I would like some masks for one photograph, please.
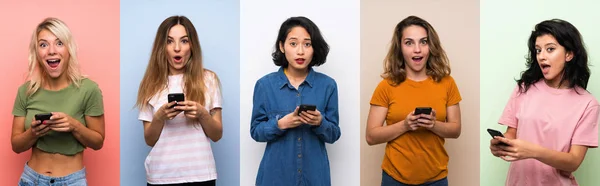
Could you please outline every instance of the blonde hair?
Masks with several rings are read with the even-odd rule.
[[[78,63],[76,51],[77,49],[75,42],[69,29],[65,23],[59,19],[50,17],[45,19],[40,23],[37,26],[32,35],[29,48],[29,65],[28,63],[29,70],[27,78],[29,82],[26,93],[28,95],[32,95],[47,81],[48,75],[43,66],[43,62],[38,55],[38,35],[42,30],[47,30],[53,34],[62,42],[66,45],[70,56],[68,61],[66,61],[67,65],[63,73],[68,76],[68,80],[76,86],[79,87],[81,80],[85,78],[80,71]]]
[[[186,64],[183,79],[184,85],[183,89],[185,94],[185,99],[194,101],[204,105],[205,99],[204,94],[205,90],[204,73],[213,73],[203,68],[201,48],[196,30],[190,20],[184,16],[171,16],[163,21],[159,27],[155,38],[151,55],[146,71],[139,87],[136,105],[138,108],[143,109],[148,106],[150,100],[154,95],[167,88],[169,71],[168,56],[166,49],[167,39],[170,29],[176,25],[181,25],[185,27],[186,33],[190,40],[191,49],[191,54],[190,58]]]
[[[449,60],[441,45],[441,43],[436,31],[427,21],[415,16],[409,16],[397,24],[395,28],[390,48],[384,62],[384,72],[381,77],[392,81],[394,86],[403,82],[406,78],[406,71],[405,69],[406,63],[402,53],[401,45],[402,33],[406,27],[414,25],[424,28],[427,32],[429,48],[429,55],[428,60],[426,63],[426,75],[431,76],[434,81],[438,82],[446,76],[450,75],[451,69],[450,71]]]

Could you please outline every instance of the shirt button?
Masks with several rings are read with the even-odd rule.
[[[301,95],[298,93],[297,96],[298,97]]]
[[[298,154],[298,158],[301,158],[303,156],[300,154]]]
[[[298,169],[298,173],[301,173],[301,169]]]
[[[50,183],[54,183],[55,181],[56,180],[52,179],[51,178]]]
[[[298,141],[301,141],[301,137],[300,138],[299,136]]]

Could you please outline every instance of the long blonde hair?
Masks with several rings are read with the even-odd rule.
[[[150,100],[154,95],[167,88],[169,71],[168,56],[166,49],[167,39],[170,29],[176,25],[183,25],[186,29],[186,33],[191,42],[191,55],[189,60],[186,64],[183,78],[184,84],[184,91],[186,100],[191,100],[203,104],[205,100],[204,94],[205,90],[204,75],[205,71],[203,67],[201,49],[196,30],[190,20],[184,16],[173,16],[164,20],[159,27],[155,38],[151,55],[145,74],[139,86],[137,101],[136,106],[142,109],[148,106]]]
[[[42,30],[47,30],[53,34],[62,42],[66,45],[70,56],[66,68],[63,73],[67,75],[69,81],[79,88],[81,80],[85,78],[80,71],[76,53],[77,47],[73,38],[70,30],[64,22],[56,18],[49,17],[45,19],[40,23],[37,26],[32,35],[29,47],[29,65],[28,63],[29,70],[27,78],[29,82],[26,93],[28,96],[33,94],[48,80],[48,73],[44,70],[43,62],[38,55],[38,35]]]
[[[426,72],[428,76],[431,76],[434,81],[439,82],[444,77],[450,75],[451,69],[450,71],[449,60],[441,45],[438,34],[435,30],[427,21],[415,16],[409,16],[397,24],[395,28],[390,48],[384,62],[384,72],[381,77],[392,81],[395,86],[403,82],[406,78],[406,71],[405,69],[406,63],[402,53],[401,45],[402,33],[406,27],[414,25],[424,28],[427,32],[429,48],[429,57],[426,63]]]

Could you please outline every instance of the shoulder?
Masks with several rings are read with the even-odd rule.
[[[276,71],[274,72],[272,72],[263,76],[257,80],[257,84],[265,84],[270,82],[277,78],[280,78],[277,75],[278,72]]]
[[[329,86],[337,86],[337,84],[335,80],[331,77],[323,73],[314,71],[314,80],[315,80],[324,85]]]
[[[441,84],[452,85],[452,84],[456,84],[455,80],[454,79],[451,75],[446,75],[448,76],[443,77],[440,81]]]
[[[30,84],[30,81],[28,81],[22,84],[18,87],[18,93],[25,93],[27,90]]]
[[[204,69],[203,74],[204,82],[207,83],[213,84],[219,82],[219,79],[216,73],[215,72],[208,69]]]
[[[94,81],[88,78],[85,78],[81,80],[80,84],[79,89],[85,92],[93,92],[100,91],[99,85]]]

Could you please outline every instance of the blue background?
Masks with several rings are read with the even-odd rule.
[[[183,15],[189,18],[197,30],[203,52],[204,67],[217,73],[221,81],[224,102],[223,107],[223,138],[212,146],[218,173],[217,185],[221,186],[240,185],[239,126],[239,100],[240,96],[239,57],[239,1],[217,1],[211,0],[198,2],[194,1],[179,1],[175,3],[170,1],[138,0],[121,0],[120,21],[120,110],[120,135],[121,141],[120,148],[120,175],[121,185],[146,185],[144,161],[150,149],[144,142],[142,122],[137,119],[138,111],[134,106],[137,96],[138,88],[147,66],[154,38],[159,25],[166,18],[173,15]]]

